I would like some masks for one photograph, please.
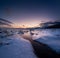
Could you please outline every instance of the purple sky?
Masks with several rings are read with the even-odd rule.
[[[49,21],[56,21],[54,20],[60,21],[60,1],[58,0],[0,0],[0,18],[2,18],[8,20],[9,20],[14,23],[18,25],[27,25],[32,26],[35,25],[33,26],[40,24],[38,23]]]

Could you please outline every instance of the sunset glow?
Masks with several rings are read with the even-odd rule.
[[[1,3],[0,3],[1,5],[0,5],[0,8],[1,10],[0,10],[0,18],[5,19],[12,22],[13,24],[12,25],[13,28],[31,28],[31,27],[41,27],[41,24],[40,23],[50,22],[49,21],[52,22],[52,21],[60,21],[60,10],[59,10],[59,5],[60,5],[60,3],[57,3],[54,1],[56,3],[56,5],[55,4],[53,5],[53,3],[48,1],[47,2],[44,0],[44,4],[43,1],[38,1],[36,0],[36,1],[35,0],[31,2],[28,1],[21,1],[20,0],[18,1],[16,0],[16,1],[15,0],[14,1],[11,1],[9,0],[8,2],[6,1],[5,2],[1,1]],[[6,2],[6,3],[5,2]],[[48,2],[48,3],[47,2]],[[46,4],[45,4],[46,3]],[[51,4],[50,4],[51,3]],[[55,6],[54,5],[55,5]],[[56,6],[56,7],[55,7]],[[10,26],[9,27],[10,27]]]
[[[29,28],[38,26],[38,24],[23,24],[25,25],[17,24],[13,24],[12,27],[15,28]]]

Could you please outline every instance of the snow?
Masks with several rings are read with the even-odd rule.
[[[16,29],[18,30],[14,29],[16,30],[12,29],[12,33],[11,30],[8,30],[9,34],[9,36],[5,36],[6,33],[3,32],[1,33],[0,34],[1,37],[3,33],[3,37],[1,38],[0,36],[0,43],[4,43],[0,45],[0,58],[36,58],[38,57],[34,54],[33,49],[31,43],[27,40],[26,40],[23,38],[22,38],[21,34],[24,35],[22,34],[29,36],[30,36],[30,33],[31,35],[33,40],[35,40],[43,43],[46,44],[58,53],[60,53],[60,29],[38,29],[31,31],[31,33],[30,32],[29,30],[23,30],[24,33],[22,33],[24,34],[20,33],[20,30]],[[8,34],[7,33],[7,35],[8,35]],[[13,35],[10,35],[11,34]],[[8,44],[7,45],[7,43],[8,43]]]
[[[46,44],[58,53],[60,53],[60,29],[44,29],[46,30],[42,29],[44,30],[35,30],[35,33],[32,37],[33,39],[45,44]],[[38,34],[37,36],[36,34],[37,32]]]
[[[16,34],[14,35],[9,37],[6,37],[5,42],[6,42],[6,40],[7,40],[7,42],[11,43],[9,45],[3,45],[3,46],[0,46],[0,58],[37,58],[33,52],[33,49],[29,41],[26,40],[22,38],[22,39],[20,35]],[[7,39],[8,39],[8,40]]]

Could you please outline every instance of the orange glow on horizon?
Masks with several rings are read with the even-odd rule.
[[[25,24],[22,25],[18,24],[13,24],[12,27],[15,28],[27,28],[38,27],[38,25],[36,24],[30,24],[32,25],[28,24],[23,25]]]
[[[37,27],[41,27],[41,23],[48,21],[48,19],[47,18],[43,18],[37,17],[39,18],[18,18],[17,20],[13,21],[15,23],[11,26],[13,26],[13,28],[26,28]],[[40,20],[41,19],[43,20]],[[44,20],[45,19],[47,20]]]

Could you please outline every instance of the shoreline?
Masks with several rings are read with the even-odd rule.
[[[32,39],[31,36],[27,36],[26,35],[22,36],[24,39],[29,40],[32,46],[34,54],[38,57],[36,58],[60,58],[60,54],[59,54],[47,45],[37,41]]]
[[[34,50],[35,55],[39,58],[60,58],[60,55],[56,53],[57,52],[52,49],[47,45],[42,43],[35,40],[33,40],[33,43],[31,43]]]

